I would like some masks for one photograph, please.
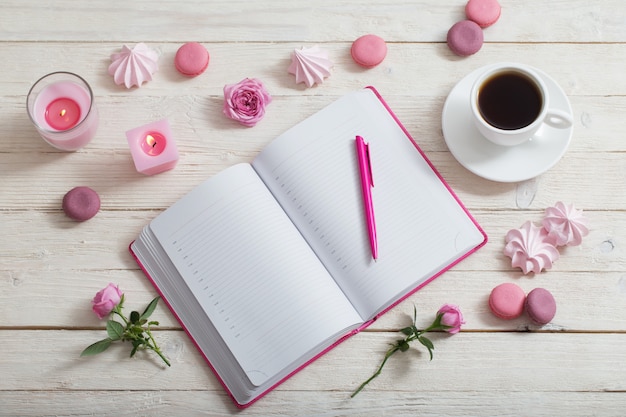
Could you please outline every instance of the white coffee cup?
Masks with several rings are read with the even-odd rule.
[[[532,138],[544,123],[552,127],[561,129],[570,127],[573,123],[572,116],[564,111],[550,107],[549,91],[541,77],[531,67],[516,63],[501,63],[488,67],[473,83],[470,95],[470,103],[472,114],[476,127],[485,138],[498,145],[507,146],[514,146],[526,142]]]

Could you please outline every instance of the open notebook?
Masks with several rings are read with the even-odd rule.
[[[129,247],[135,258],[210,365],[226,390],[240,407],[247,406],[346,337],[363,329],[389,308],[486,243],[486,235],[449,188],[375,90],[370,87],[342,97],[273,140],[250,164],[237,164],[208,179],[151,221]],[[354,141],[358,134],[369,143],[374,183],[372,194],[376,216],[379,258],[372,261],[361,192],[359,172]]]

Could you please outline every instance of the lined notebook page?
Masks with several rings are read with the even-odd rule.
[[[369,319],[483,241],[484,236],[433,171],[374,93],[369,88],[345,96],[280,136],[264,149],[252,164],[364,319]],[[370,145],[374,187],[372,191],[378,238],[379,259],[376,263],[372,260],[365,219],[355,144],[355,135],[361,135]]]
[[[151,229],[250,380],[253,385],[260,385],[330,338],[361,320],[342,292],[250,166],[242,164],[230,168],[202,184],[151,222]]]

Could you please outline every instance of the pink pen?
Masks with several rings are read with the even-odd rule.
[[[374,187],[371,165],[370,153],[369,148],[369,144],[366,144],[361,136],[356,136],[355,140],[361,184],[365,212],[371,250],[373,259],[376,260],[378,257],[377,238],[371,189]]]

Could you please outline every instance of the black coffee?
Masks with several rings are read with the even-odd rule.
[[[542,108],[542,95],[537,85],[528,77],[518,72],[510,71],[497,74],[485,80],[479,90],[478,97],[478,107],[483,118],[494,127],[505,130],[516,130],[529,125],[537,118]]]

